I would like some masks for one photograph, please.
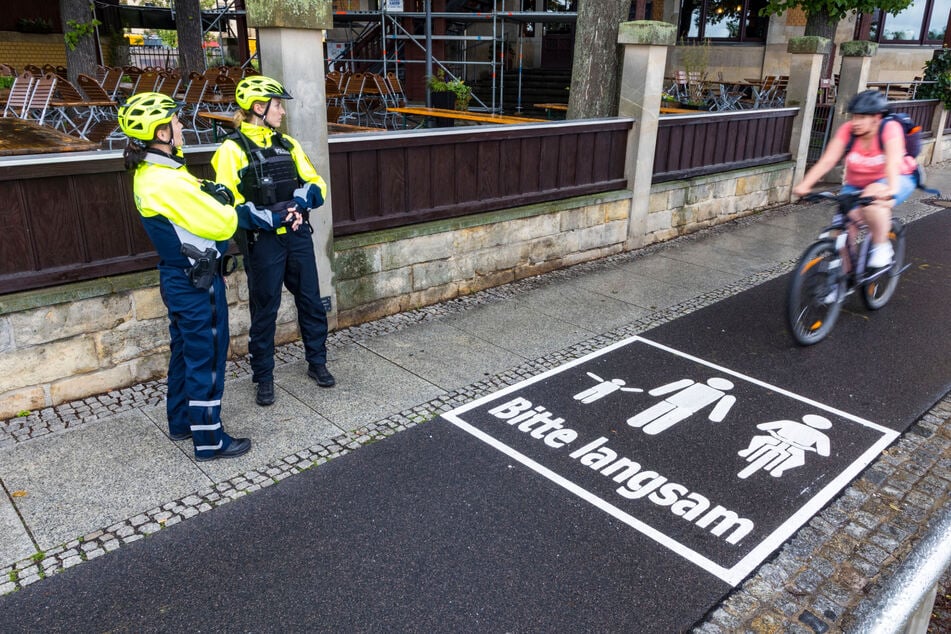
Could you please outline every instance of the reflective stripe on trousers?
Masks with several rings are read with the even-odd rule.
[[[170,431],[180,433],[190,428],[196,453],[204,457],[226,446],[230,439],[223,431],[220,419],[221,399],[224,387],[225,366],[229,340],[227,305],[223,279],[218,275],[208,291],[194,288],[183,271],[179,268],[160,266],[160,286],[163,299],[168,309],[171,346],[168,377],[167,412]]]

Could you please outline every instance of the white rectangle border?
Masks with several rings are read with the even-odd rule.
[[[633,336],[508,387],[475,400],[442,415],[448,421],[570,492],[590,503],[658,543],[695,564],[734,587],[738,585],[805,523],[818,512],[899,436],[898,432],[753,378],[638,336]],[[882,437],[765,538],[734,566],[726,568],[684,545],[512,448],[461,419],[461,414],[556,374],[617,349],[638,342],[642,343],[727,374],[880,432]]]

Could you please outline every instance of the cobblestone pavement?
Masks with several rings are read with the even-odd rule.
[[[951,397],[946,397],[921,418],[888,450],[743,584],[695,626],[695,631],[706,634],[725,632],[810,632],[846,631],[856,609],[878,591],[926,533],[931,519],[951,510]],[[426,422],[458,406],[618,341],[665,323],[786,273],[795,263],[789,260],[738,282],[649,315],[623,327],[517,367],[216,484],[0,569],[0,595],[17,590],[49,576],[103,555],[202,513],[404,430]],[[530,291],[560,279],[581,276],[660,251],[773,214],[790,213],[794,206],[787,206],[663,244],[486,290],[466,297],[331,333],[327,346],[338,347]],[[51,434],[61,434],[131,409],[153,406],[164,401],[165,382],[154,381],[0,422],[0,449]],[[951,602],[947,575],[935,609],[934,631],[951,631]],[[279,348],[277,363],[300,361],[304,355],[298,342]],[[250,374],[247,360],[243,357],[228,363],[229,379]],[[934,207],[917,212],[918,217],[937,211]],[[5,491],[15,499],[19,492]]]

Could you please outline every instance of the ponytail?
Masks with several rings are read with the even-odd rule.
[[[130,138],[123,153],[124,164],[126,170],[131,170],[137,167],[144,159],[147,152],[147,145],[141,140]]]

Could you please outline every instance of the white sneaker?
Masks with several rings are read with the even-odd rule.
[[[893,260],[894,252],[890,242],[888,242],[878,245],[873,245],[869,256],[868,265],[869,268],[884,268],[890,265]]]

